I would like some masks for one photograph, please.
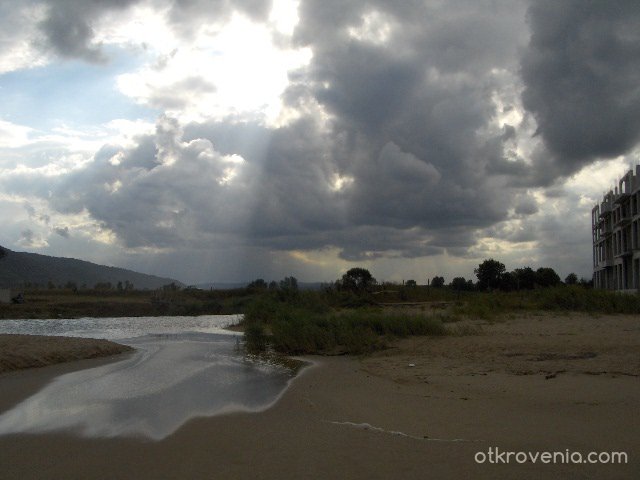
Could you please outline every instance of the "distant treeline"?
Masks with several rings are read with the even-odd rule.
[[[377,282],[368,270],[358,267],[350,269],[339,279],[326,285],[319,291],[299,291],[295,277],[288,277],[279,282],[267,282],[262,279],[255,280],[245,290],[250,296],[244,307],[245,346],[249,352],[258,353],[271,350],[288,354],[314,354],[364,353],[384,347],[388,339],[413,335],[464,335],[476,333],[473,326],[455,324],[464,319],[491,321],[501,315],[544,310],[576,311],[594,313],[640,313],[640,295],[621,295],[611,292],[591,289],[591,282],[570,273],[563,282],[553,269],[523,267],[507,272],[503,263],[487,258],[474,271],[477,281],[456,277],[447,285],[440,275],[420,286],[413,280],[397,283]]]
[[[562,284],[592,287],[592,280],[579,279],[575,273],[570,273],[563,281],[552,267],[542,267],[535,270],[528,266],[517,268],[511,272],[507,271],[504,264],[494,259],[486,259],[474,270],[476,281],[462,277],[454,277],[447,286],[444,276],[435,275],[432,279],[427,279],[425,286],[433,288],[449,288],[455,291],[486,291],[499,290],[503,291],[526,290],[558,286]],[[401,283],[393,282],[378,282],[368,270],[360,267],[356,267],[347,271],[340,279],[322,286],[324,290],[348,291],[359,293],[381,293],[391,289],[406,288],[417,288],[421,286],[412,278]],[[287,277],[279,282],[273,281],[268,283],[263,279],[256,279],[247,286],[248,290],[256,291],[267,290],[271,291],[297,289],[298,282],[295,277]]]
[[[29,291],[48,290],[69,290],[75,292],[81,291],[85,292],[96,291],[108,291],[125,292],[137,290],[142,290],[147,291],[152,289],[146,288],[140,289],[136,289],[133,283],[128,280],[123,281],[119,281],[115,284],[110,282],[98,282],[90,286],[85,283],[78,285],[78,283],[73,281],[68,281],[63,284],[56,284],[51,281],[44,284],[29,282],[25,282],[20,286],[25,290]],[[174,283],[159,287],[164,290],[178,289],[179,287]]]

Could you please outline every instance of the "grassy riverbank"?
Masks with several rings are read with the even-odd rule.
[[[52,290],[26,290],[24,297],[26,301],[22,304],[0,304],[0,319],[18,319],[22,318],[43,319],[58,318],[162,316],[225,314],[241,312],[251,297],[244,289],[223,291],[219,290],[210,291],[196,290],[144,291],[119,291],[115,290],[105,291],[93,290],[75,291],[67,289],[54,289]]]
[[[448,287],[406,286],[385,284],[365,291],[345,291],[330,287],[313,291],[286,289],[247,288],[230,290],[209,290],[107,291],[37,290],[25,292],[25,304],[0,304],[0,318],[56,318],[193,315],[244,313],[245,342],[249,351],[255,352],[269,349],[288,354],[320,354],[365,353],[384,348],[391,340],[408,336],[441,335],[463,335],[477,333],[457,324],[462,319],[477,319],[493,322],[517,314],[538,311],[567,312],[581,312],[593,315],[606,314],[640,314],[640,297],[590,289],[579,285],[504,292],[457,291]]]
[[[640,296],[619,294],[589,289],[581,286],[559,286],[552,288],[506,292],[456,292],[452,290],[414,287],[384,290],[356,294],[326,290],[322,292],[263,292],[254,296],[245,310],[244,324],[246,349],[256,352],[269,349],[288,354],[362,354],[385,348],[391,340],[412,336],[474,335],[479,331],[457,323],[462,320],[475,319],[493,322],[522,313],[545,311],[562,312],[584,312],[592,315],[605,314],[640,314]]]

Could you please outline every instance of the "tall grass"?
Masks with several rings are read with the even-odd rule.
[[[406,315],[394,313],[386,313],[379,310],[368,308],[332,310],[325,305],[305,302],[280,302],[276,297],[265,295],[256,300],[245,312],[245,344],[251,349],[258,343],[259,331],[270,330],[269,343],[275,351],[289,354],[342,353],[360,354],[383,348],[390,337],[403,337],[411,335],[443,335],[448,332],[441,318],[433,318],[422,315]]]
[[[640,294],[623,294],[615,292],[585,288],[581,286],[564,286],[507,292],[469,292],[462,296],[461,300],[453,310],[457,314],[472,318],[490,320],[507,313],[536,310],[549,311],[570,311],[609,314],[640,314]]]
[[[274,350],[290,354],[333,353],[364,353],[383,348],[388,339],[417,335],[469,334],[472,330],[466,331],[446,328],[445,323],[462,317],[492,321],[497,318],[518,312],[547,310],[556,311],[575,311],[612,314],[619,313],[640,314],[640,296],[588,289],[581,286],[558,286],[558,287],[510,292],[460,292],[452,296],[453,309],[438,315],[415,315],[400,313],[390,313],[371,306],[371,295],[358,298],[354,295],[319,292],[302,292],[294,298],[285,299],[268,294],[255,298],[245,310],[245,323],[256,323],[261,326],[249,331],[249,337],[259,331],[270,331],[268,342]],[[447,296],[438,292],[439,298]]]
[[[536,298],[536,302],[540,309],[551,310],[580,311],[593,313],[622,314],[640,314],[640,295],[636,294],[624,294],[601,290],[586,289],[578,286],[566,286],[547,289],[542,289],[537,292]]]

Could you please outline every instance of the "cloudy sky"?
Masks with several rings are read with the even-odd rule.
[[[591,207],[633,165],[640,162],[640,2],[630,1],[405,0],[0,0],[0,244],[10,249],[77,258],[169,276],[188,283],[281,278],[289,274],[306,281],[335,279],[352,266],[368,267],[377,279],[423,281],[436,275],[473,277],[473,268],[485,258],[497,258],[511,268],[553,266],[563,277],[572,272],[591,278]]]

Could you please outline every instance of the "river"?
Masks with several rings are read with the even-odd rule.
[[[210,316],[192,317],[159,317],[97,318],[41,320],[0,320],[0,333],[67,336],[108,339],[134,347],[136,352],[112,363],[59,376],[37,393],[0,416],[0,435],[15,433],[34,433],[63,430],[87,437],[132,436],[160,440],[170,435],[190,419],[241,411],[261,411],[273,404],[282,394],[294,375],[288,368],[248,359],[242,352],[239,334],[224,329],[240,320],[239,316]]]

